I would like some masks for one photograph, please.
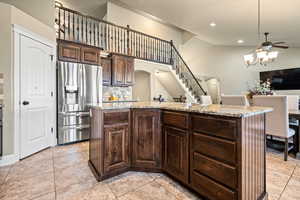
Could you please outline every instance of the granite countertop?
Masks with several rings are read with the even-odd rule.
[[[124,103],[137,102],[137,100],[115,100],[111,101],[103,101],[103,103]]]
[[[91,105],[90,106],[94,108],[98,108],[104,110],[124,109],[135,108],[157,108],[177,111],[181,111],[197,113],[216,115],[222,116],[237,117],[241,118],[242,117],[247,117],[251,116],[265,113],[273,111],[273,109],[268,107],[240,106],[234,106],[214,104],[206,106],[207,105],[194,104],[190,106],[185,103],[163,102],[162,103],[156,102],[135,102],[129,103],[110,103]]]

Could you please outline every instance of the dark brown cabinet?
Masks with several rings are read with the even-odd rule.
[[[243,118],[224,116],[218,116],[175,111],[170,109],[150,108],[136,108],[113,110],[102,110],[97,107],[92,109],[91,130],[89,165],[99,181],[130,170],[154,172],[165,172],[206,199],[215,200],[221,200],[263,199],[266,195],[265,178],[266,180],[265,165],[265,114],[251,116]]]
[[[81,53],[81,49],[80,45],[76,45],[76,44],[60,42],[58,45],[58,59],[62,61],[79,62],[80,62],[80,58],[81,56],[80,51]]]
[[[130,166],[129,159],[129,146],[128,125],[120,125],[118,126],[108,127],[104,128],[104,135],[105,139],[104,146],[105,151],[104,164],[104,173],[111,173],[125,168],[125,169],[129,167]]]
[[[163,136],[164,134],[164,170],[168,173],[185,183],[188,183],[189,161],[188,157],[189,157],[188,134],[186,131],[175,128],[165,126]]]
[[[125,84],[125,77],[126,63],[126,59],[122,56],[118,56],[114,55],[112,58],[112,85],[119,86],[121,86]]]
[[[100,65],[100,49],[93,47],[91,47],[74,43],[60,40],[58,42],[58,60],[62,61],[84,63],[94,65]]]
[[[127,57],[126,59],[126,63],[125,78],[125,85],[133,85],[134,83],[134,59],[130,57]]]
[[[113,55],[112,58],[112,85],[117,86],[126,86],[133,85],[134,83],[134,62],[133,58],[130,58],[125,56]]]
[[[98,49],[94,48],[85,47],[81,47],[81,62],[93,65],[99,65],[100,63],[100,51]]]
[[[100,61],[103,71],[103,85],[109,86],[110,85],[111,85],[112,72],[111,69],[112,65],[111,67],[111,58],[101,58],[101,63]]]
[[[162,164],[161,145],[162,144],[161,139],[162,139],[160,127],[160,111],[157,109],[133,109],[133,119],[132,142],[132,168],[153,169],[160,169]]]

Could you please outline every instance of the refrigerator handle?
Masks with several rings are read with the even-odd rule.
[[[82,76],[83,80],[82,81],[83,93],[82,97],[83,103],[82,105],[85,105],[86,103],[86,93],[87,95],[86,90],[87,90],[86,85],[86,80],[87,82],[86,77],[86,65],[82,64],[81,63],[82,71]]]

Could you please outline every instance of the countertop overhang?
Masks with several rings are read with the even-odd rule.
[[[268,107],[244,106],[239,106],[221,105],[217,104],[207,105],[194,104],[190,105],[185,103],[163,102],[133,102],[129,103],[127,102],[125,103],[114,103],[96,104],[90,105],[90,107],[103,110],[131,109],[134,109],[141,108],[139,109],[152,108],[170,110],[187,112],[204,114],[224,116],[233,117],[243,118],[251,116],[256,115],[272,112],[274,108]]]

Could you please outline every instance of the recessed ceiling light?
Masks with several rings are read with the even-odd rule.
[[[241,39],[236,42],[240,44],[244,43],[244,40],[241,40]]]
[[[215,27],[216,25],[216,23],[215,22],[211,22],[210,25],[211,27]]]

